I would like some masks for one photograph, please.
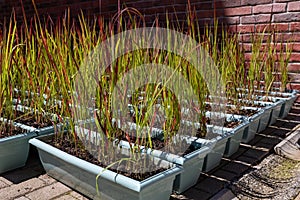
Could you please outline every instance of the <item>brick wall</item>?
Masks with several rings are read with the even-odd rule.
[[[261,30],[271,22],[277,29],[285,40],[293,40],[293,51],[289,68],[291,79],[291,85],[292,89],[300,89],[300,1],[284,0],[217,0],[213,1],[203,0],[190,0],[191,7],[195,8],[200,24],[212,23],[214,15],[218,17],[223,22],[227,24],[232,30],[236,30],[240,32],[245,43],[249,42],[251,31]],[[101,15],[109,19],[118,12],[118,0],[36,0],[35,2],[40,15],[49,14],[54,18],[63,14],[67,8],[70,8],[72,16],[76,17],[81,9],[87,15]],[[167,11],[171,19],[177,19],[184,22],[186,18],[187,0],[120,0],[121,6],[133,7],[137,9],[144,15],[146,20],[150,23],[157,17],[163,20]],[[2,0],[0,8],[0,24],[4,17],[8,18],[13,7],[16,12],[19,19],[22,15],[22,12],[20,0]],[[34,11],[31,0],[22,0],[26,13],[27,17],[33,16]],[[174,14],[176,11],[176,18]]]
[[[218,3],[216,7],[219,16],[226,18],[226,22],[232,27],[232,30],[236,30],[242,33],[244,41],[247,43],[250,39],[251,32],[256,31],[260,31],[264,28],[269,26],[270,21],[279,33],[279,37],[282,37],[284,41],[293,41],[293,52],[291,56],[289,67],[291,82],[290,87],[293,89],[300,89],[300,75],[299,77],[300,69],[300,1],[276,0],[241,0],[239,1],[221,1],[223,2],[219,7]],[[238,25],[238,27],[234,26],[235,21]]]

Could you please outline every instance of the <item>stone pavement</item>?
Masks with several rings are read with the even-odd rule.
[[[192,188],[180,195],[173,194],[169,200],[192,199],[196,200],[201,199],[210,199],[215,200],[220,199],[227,200],[236,198],[229,186],[235,181],[240,179],[243,175],[247,174],[250,170],[255,168],[262,160],[274,153],[273,147],[289,134],[296,126],[300,124],[300,103],[295,103],[287,118],[277,120],[276,124],[269,127],[264,131],[257,134],[255,138],[248,144],[242,144],[237,152],[229,158],[223,158],[220,165],[215,169],[207,173],[202,173],[197,184]],[[66,200],[77,199],[89,199],[50,177],[46,175],[39,161],[36,149],[32,147],[31,148],[29,159],[25,167],[0,175],[0,199],[3,200],[15,199],[22,200],[35,200],[39,199],[43,200],[52,199]],[[300,197],[295,197],[295,199],[300,200]]]

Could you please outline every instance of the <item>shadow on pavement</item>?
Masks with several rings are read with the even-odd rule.
[[[28,180],[32,178],[37,177],[43,174],[45,174],[45,172],[41,163],[38,156],[38,153],[35,147],[31,146],[30,145],[30,150],[28,159],[26,164],[24,167],[11,171],[5,173],[1,175],[1,176],[15,184]]]

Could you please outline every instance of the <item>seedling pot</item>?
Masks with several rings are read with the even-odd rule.
[[[0,173],[2,173],[25,166],[28,157],[29,151],[29,145],[28,140],[36,136],[36,132],[27,132],[29,133],[25,133],[12,136],[3,138],[0,139]]]
[[[247,117],[248,123],[249,121],[249,126],[245,128],[241,142],[246,143],[250,142],[253,138],[254,138],[259,126],[262,115],[263,117],[264,110],[261,109],[257,112],[259,113],[254,114],[253,116]]]
[[[211,152],[208,153],[204,159],[204,161],[202,169],[203,172],[207,172],[213,169],[219,165],[224,154],[227,142],[232,136],[231,134],[222,134],[224,135],[220,135],[210,140],[215,141],[215,144],[211,151]]]
[[[260,117],[259,125],[257,131],[257,133],[261,132],[266,129],[272,116],[271,116],[272,114],[273,104],[268,102],[267,104],[267,102],[259,101],[255,101],[254,104],[256,105],[260,105],[265,106],[260,108],[264,111],[261,114],[261,119]]]
[[[41,128],[36,128],[32,127],[31,128],[35,130],[36,134],[39,136],[43,135],[47,135],[56,131],[60,130],[65,129],[67,128],[67,124],[65,124],[59,123],[54,125]],[[33,109],[29,107],[21,105],[18,105],[14,108],[18,111],[24,112],[29,111],[33,111]],[[57,118],[58,117],[53,114],[49,114],[52,115],[53,120],[55,118]],[[26,129],[30,128],[31,127],[29,126],[25,125]],[[18,123],[15,123],[20,125],[18,126],[22,126],[22,124]],[[50,113],[45,113],[48,114]]]
[[[283,103],[280,111],[279,118],[283,118],[287,117],[288,114],[291,109],[291,108],[293,104],[297,98],[296,91],[292,91],[291,93],[275,93],[280,95],[280,97],[273,97],[277,100],[283,100]]]
[[[141,152],[175,164],[181,167],[184,170],[176,176],[174,183],[173,190],[177,193],[181,193],[185,191],[197,183],[199,177],[202,170],[204,159],[209,152],[211,151],[215,144],[214,139],[213,141],[186,136],[176,138],[176,141],[180,142],[184,140],[189,144],[194,146],[194,151],[183,156],[176,155],[171,153],[149,148],[145,148],[144,146],[140,146]],[[82,128],[80,132],[85,133],[86,137],[94,138],[91,140],[95,141],[95,139],[99,133]],[[123,140],[119,141],[116,140],[115,144],[117,144],[119,148],[125,149],[129,149],[129,147],[135,145]],[[153,129],[151,135],[158,138],[163,138],[163,131],[158,129]],[[129,123],[134,130],[136,127],[134,123]]]
[[[272,115],[271,117],[268,125],[271,125],[275,124],[280,115],[281,110],[284,103],[284,101],[283,100],[279,100],[275,102],[274,103],[272,111]]]
[[[234,128],[218,127],[214,127],[222,132],[225,132],[230,135],[232,135],[232,137],[228,138],[228,140],[226,143],[225,151],[224,153],[224,157],[229,157],[236,152],[239,148],[245,129],[249,127],[249,123],[248,121],[244,121],[236,127]]]
[[[233,121],[238,121],[241,123],[236,126],[237,127],[231,128],[224,127],[218,126],[213,126],[212,128],[213,130],[211,131],[220,134],[228,134],[233,136],[229,138],[226,144],[226,146],[224,154],[225,157],[229,157],[230,156],[237,151],[241,142],[244,132],[249,126],[249,122],[245,116],[230,114],[225,114],[226,119],[228,122]],[[209,115],[210,115],[209,111],[208,114]]]
[[[112,199],[121,200],[128,199],[139,200],[154,199],[165,200],[169,199],[173,186],[173,182],[176,175],[182,172],[182,168],[168,162],[157,159],[158,163],[162,166],[171,166],[171,168],[142,181],[138,181],[93,164],[66,153],[50,145],[45,143],[40,139],[47,136],[41,136],[28,141],[38,149],[40,160],[47,174],[76,190],[93,199]],[[97,193],[96,186],[96,182],[99,187],[99,193]],[[101,172],[101,174],[97,181],[96,178]]]
[[[173,189],[175,192],[180,194],[196,184],[202,171],[204,160],[207,155],[211,152],[215,145],[217,141],[211,141],[202,139],[192,138],[185,138],[190,141],[191,145],[197,146],[198,149],[184,156],[180,156],[158,150],[148,149],[147,148],[146,153],[154,156],[168,161],[178,165],[182,167],[184,171],[176,176]]]

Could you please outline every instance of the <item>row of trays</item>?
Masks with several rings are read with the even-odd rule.
[[[93,199],[169,199],[171,192],[181,193],[196,184],[201,172],[207,172],[213,169],[219,165],[222,157],[229,157],[235,153],[239,148],[241,142],[247,143],[253,139],[256,133],[261,132],[269,126],[275,123],[277,119],[286,117],[297,97],[295,93],[283,93],[278,97],[272,97],[271,101],[266,101],[265,97],[259,96],[254,103],[263,107],[243,107],[243,109],[251,109],[256,111],[255,115],[247,116],[228,114],[224,116],[227,121],[232,120],[241,122],[233,128],[228,128],[220,126],[207,125],[207,129],[212,135],[206,138],[196,138],[188,134],[175,137],[176,141],[183,141],[193,147],[193,151],[187,154],[180,156],[171,152],[140,147],[138,153],[153,161],[156,165],[166,167],[167,169],[142,181],[138,181],[105,168],[100,167],[66,153],[44,142],[44,137],[52,137],[57,130],[62,130],[65,125],[58,125],[41,129],[37,129],[16,123],[14,124],[27,130],[27,132],[18,135],[0,139],[0,173],[15,169],[24,166],[28,157],[29,147],[30,143],[38,149],[41,161],[47,173],[51,176],[80,192]],[[89,140],[98,141],[94,139],[99,137],[99,133],[90,130],[84,126],[75,127],[82,133],[80,139],[85,141]],[[121,149],[123,153],[132,146],[127,140],[114,141],[116,146]],[[157,136],[161,132],[158,130],[153,130],[153,134]],[[207,112],[207,117],[215,113]],[[188,122],[180,122],[183,124],[191,124]],[[193,126],[198,126],[194,122]]]

